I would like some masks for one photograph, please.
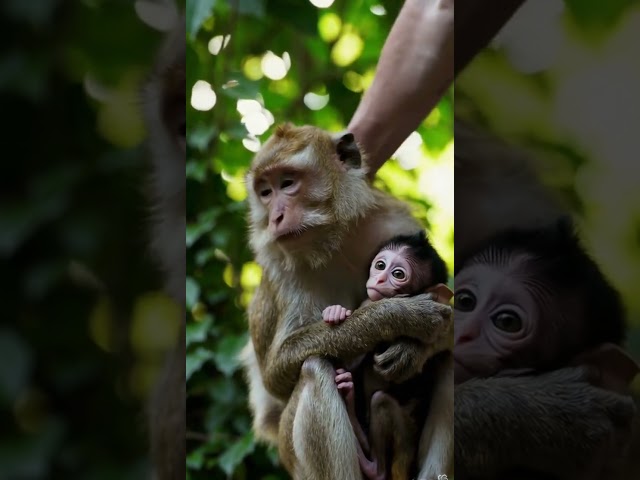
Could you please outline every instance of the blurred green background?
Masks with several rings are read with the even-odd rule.
[[[475,59],[456,81],[456,116],[487,129],[527,152],[543,181],[557,192],[577,215],[585,243],[612,283],[622,294],[628,310],[629,333],[628,346],[633,356],[640,360],[640,223],[640,164],[637,151],[638,126],[640,122],[640,63],[637,52],[640,12],[639,2],[623,0],[610,2],[545,0],[528,2],[497,37],[491,46]],[[640,378],[634,385],[640,394]]]
[[[31,2],[8,0],[0,3],[0,98],[3,151],[0,166],[0,356],[0,478],[135,479],[149,477],[144,403],[162,362],[163,355],[175,338],[179,317],[177,308],[161,291],[161,278],[147,251],[148,204],[145,198],[147,166],[139,91],[163,35],[152,7],[175,8],[172,3],[156,4],[131,0],[85,1],[44,0]]]
[[[279,123],[311,124],[333,131],[344,129],[364,92],[372,80],[381,48],[402,1],[250,0],[224,2],[209,0],[187,0],[187,154],[187,397],[187,478],[279,479],[287,477],[277,465],[275,453],[255,443],[251,432],[246,388],[235,357],[247,340],[245,310],[261,274],[247,247],[246,192],[243,177],[255,151]],[[453,98],[450,92],[380,172],[376,185],[412,203],[416,214],[430,230],[435,245],[452,269],[453,249]]]

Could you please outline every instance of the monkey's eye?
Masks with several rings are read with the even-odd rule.
[[[499,312],[491,317],[493,323],[498,329],[508,333],[515,333],[521,330],[523,324],[522,320],[518,314],[509,310]]]
[[[384,262],[385,261],[380,260],[375,263],[375,268],[378,270],[384,270],[384,269],[386,266]]]
[[[283,180],[280,187],[282,188],[280,189],[285,189],[289,187],[293,186],[294,182],[293,179],[287,179]]]
[[[260,195],[263,197],[267,197],[271,194],[272,190],[270,189],[263,189],[260,191]]]
[[[476,304],[476,299],[475,295],[468,290],[461,290],[456,292],[454,298],[454,309],[465,312],[474,311]]]
[[[396,269],[392,271],[392,276],[397,279],[402,280],[406,278],[406,276],[405,272],[400,269]]]

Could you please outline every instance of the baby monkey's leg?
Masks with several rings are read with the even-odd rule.
[[[415,444],[416,438],[414,425],[409,415],[397,401],[390,395],[382,391],[378,391],[373,394],[371,402],[371,409],[370,432],[372,461],[377,464],[377,476],[368,478],[379,480],[386,480],[390,472],[390,479],[408,479],[416,450]],[[391,461],[391,468],[388,467],[388,461]]]
[[[360,453],[369,453],[370,449],[367,437],[357,417],[355,409],[354,386],[351,372],[341,368],[336,369],[336,375],[335,379],[336,385],[346,405],[348,415],[354,431],[359,443],[358,449]]]

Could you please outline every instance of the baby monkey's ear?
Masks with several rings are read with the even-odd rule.
[[[426,293],[432,294],[433,300],[439,303],[448,304],[453,296],[453,291],[449,287],[442,283],[440,283],[426,289]]]
[[[362,156],[353,134],[348,132],[344,132],[333,136],[336,147],[336,152],[340,160],[346,168],[360,168],[362,163]]]
[[[595,368],[594,375],[598,377],[596,383],[603,388],[624,393],[639,372],[640,374],[640,367],[636,361],[624,350],[618,345],[611,343],[604,343],[595,348],[577,356],[572,363],[575,365],[584,365]]]

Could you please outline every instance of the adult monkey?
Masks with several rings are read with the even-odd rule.
[[[574,477],[582,472],[576,463],[606,447],[620,431],[621,412],[629,412],[628,398],[610,393],[591,385],[588,369],[562,369],[532,380],[527,378],[490,378],[460,385],[455,388],[455,452],[456,472],[459,479],[468,478],[472,473],[484,478],[504,468],[504,461],[520,459],[526,463],[552,465]],[[370,177],[427,114],[449,83],[494,36],[525,0],[497,0],[489,4],[481,0],[459,0],[455,18],[455,62],[444,53],[452,45],[453,25],[438,17],[453,1],[422,2],[408,0],[385,45],[374,80],[348,127],[370,155]],[[458,187],[466,179],[473,185],[474,172],[495,173],[494,193],[504,187],[513,165],[508,154],[493,159],[490,148],[474,153],[473,143],[467,143],[469,155],[464,158],[458,154],[465,146],[456,129],[456,227],[459,232],[465,221],[461,214],[492,190],[484,189],[465,192]],[[554,210],[553,202],[540,193],[525,175],[518,175],[528,197],[519,204],[529,204],[529,209],[512,209],[509,215],[487,217],[491,222],[478,239],[469,225],[465,239],[456,234],[456,256],[463,241],[468,249],[497,230],[511,226],[514,221],[539,220]],[[567,429],[557,422],[535,422],[541,412],[548,412],[548,418],[571,418],[577,420]],[[586,400],[576,409],[561,399],[581,395]],[[550,428],[553,433],[551,441],[543,444],[539,441]],[[568,445],[579,445],[581,450],[568,455]],[[402,17],[405,11],[411,11],[411,18]],[[531,395],[532,385],[541,394]],[[518,431],[531,434],[516,437]],[[434,49],[425,49],[424,45],[434,45]],[[488,446],[480,452],[477,446]]]
[[[278,444],[281,460],[295,479],[360,479],[361,474],[357,456],[356,439],[341,397],[335,386],[335,370],[326,358],[346,360],[371,351],[381,342],[396,342],[377,358],[376,370],[387,380],[401,381],[421,372],[429,354],[427,345],[434,346],[432,354],[451,347],[451,307],[434,302],[425,294],[405,299],[385,299],[357,310],[344,325],[330,327],[322,321],[322,310],[329,304],[338,303],[354,310],[366,296],[365,287],[369,262],[381,243],[399,233],[412,233],[420,228],[404,204],[373,188],[366,178],[367,168],[352,134],[332,136],[316,127],[280,126],[255,157],[247,177],[250,207],[251,245],[263,270],[263,278],[249,309],[250,342],[244,354],[250,385],[250,400],[254,415],[254,427],[258,437]]]

